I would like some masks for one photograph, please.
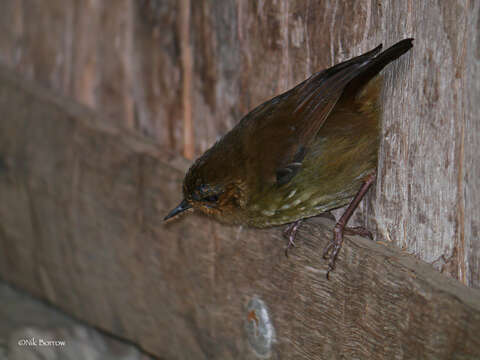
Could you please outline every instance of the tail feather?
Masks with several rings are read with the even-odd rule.
[[[387,65],[409,51],[413,46],[413,38],[409,38],[401,41],[390,47],[373,58],[369,60],[369,63],[360,74],[349,83],[345,88],[344,95],[351,94],[352,92],[356,93],[373,78]]]
[[[403,40],[399,42],[377,55],[372,61],[371,65],[369,65],[369,70],[377,74],[388,64],[398,58],[405,53],[410,50],[413,46],[413,38],[409,38]]]

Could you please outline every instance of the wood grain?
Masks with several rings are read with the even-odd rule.
[[[30,1],[3,0],[0,18],[0,62],[97,110],[102,116],[102,121],[135,129],[175,152],[199,155],[256,105],[301,81],[314,72],[368,50],[380,43],[390,45],[406,36],[416,38],[413,52],[385,70],[383,134],[379,164],[379,180],[375,191],[355,220],[376,231],[377,239],[394,243],[433,265],[440,271],[472,287],[480,288],[480,250],[478,233],[480,214],[480,169],[477,155],[478,139],[479,16],[480,2],[468,0],[444,1],[390,1],[361,0],[352,5],[350,1],[340,0],[319,1],[297,0],[258,1],[254,0],[191,1],[189,31],[180,33],[183,2],[172,0],[143,0],[93,1],[53,0],[42,6]],[[192,53],[191,65],[185,51]]]
[[[22,80],[0,66],[0,107],[2,114],[0,131],[0,276],[85,321],[136,343],[149,352],[165,359],[258,359],[249,345],[244,328],[251,317],[246,310],[247,304],[255,295],[265,301],[272,319],[276,335],[270,359],[474,359],[480,357],[480,292],[441,275],[430,266],[400,250],[357,237],[347,239],[330,282],[325,279],[326,264],[320,257],[321,250],[330,238],[333,223],[325,219],[311,219],[301,228],[297,246],[286,259],[281,229],[259,230],[225,227],[202,217],[191,215],[165,225],[161,219],[179,199],[182,175],[187,164],[179,158],[169,159],[166,151],[134,133],[108,124],[87,109]]]

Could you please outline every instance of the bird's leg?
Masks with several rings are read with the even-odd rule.
[[[367,177],[364,183],[339,220],[336,224],[333,231],[334,233],[334,239],[324,248],[323,255],[324,259],[329,259],[328,269],[326,274],[327,280],[329,277],[329,273],[334,269],[337,256],[342,246],[344,233],[346,232],[350,233],[363,234],[367,232],[371,234],[368,230],[361,228],[355,228],[347,229],[346,225],[351,216],[370,187],[374,182],[376,178],[376,171]]]
[[[285,256],[288,257],[288,253],[289,249],[295,246],[295,242],[296,233],[303,221],[303,219],[299,219],[292,223],[288,224],[283,233],[284,236],[287,237],[288,241],[287,245],[285,249]]]

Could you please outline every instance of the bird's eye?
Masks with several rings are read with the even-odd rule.
[[[203,201],[210,202],[217,202],[218,200],[218,196],[216,195],[211,195],[209,196],[208,196],[202,199]]]

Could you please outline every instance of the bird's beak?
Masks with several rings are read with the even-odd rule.
[[[183,212],[188,209],[189,209],[193,207],[185,200],[183,200],[180,204],[169,213],[164,219],[164,221],[169,219]]]

